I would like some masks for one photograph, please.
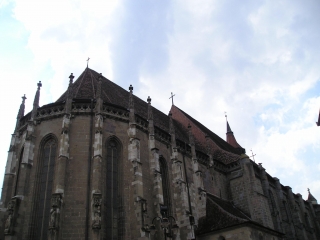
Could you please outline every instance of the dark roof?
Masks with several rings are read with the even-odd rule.
[[[72,85],[73,99],[95,99],[98,80],[101,75],[95,71],[87,67]],[[188,118],[212,139],[222,151],[218,150],[213,154],[216,159],[221,159],[222,162],[227,163],[237,160],[240,153],[239,150],[229,144],[189,115],[177,107],[187,118]],[[105,104],[115,105],[128,110],[129,100],[129,92],[103,76],[102,75],[101,96]],[[156,108],[152,107],[153,112],[154,124],[157,127],[168,133],[169,133],[169,116],[163,113]],[[134,109],[136,114],[145,119],[148,119],[147,113],[148,103],[133,95],[134,101]],[[184,142],[189,143],[188,132],[185,126],[175,119],[173,119],[175,130],[176,138]],[[195,138],[196,148],[206,154],[206,146]],[[60,97],[56,102],[66,101],[67,96],[67,91],[60,96]]]
[[[100,74],[90,68],[86,68],[85,70],[78,78],[73,84],[73,99],[95,99],[96,97],[97,82]],[[102,89],[101,96],[104,102],[119,106],[123,108],[128,109],[129,99],[129,92],[108,79],[102,76],[102,83],[101,87]],[[154,119],[154,125],[168,133],[169,133],[169,117],[157,109],[153,107],[152,108]],[[135,113],[145,119],[147,119],[147,112],[148,106],[147,102],[142,100],[134,95],[134,103]],[[180,127],[176,127],[176,138],[177,138],[183,141],[188,142],[187,132],[183,132]],[[61,95],[57,102],[65,101],[67,97],[67,91]],[[178,125],[176,121],[174,121],[174,126]]]
[[[213,195],[207,193],[206,212],[206,216],[199,219],[197,234],[199,235],[207,233],[229,227],[241,224],[252,220],[247,216],[240,210],[233,205],[230,201],[224,200]]]
[[[228,143],[210,130],[199,122],[186,113],[182,110],[178,108],[179,107],[173,105],[172,107],[176,108],[181,112],[192,122],[204,133],[205,133],[222,149],[227,151],[238,155],[242,153],[243,152],[235,148]]]

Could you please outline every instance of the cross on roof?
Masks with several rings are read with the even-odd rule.
[[[168,98],[171,99],[172,99],[172,105],[174,105],[173,98],[173,97],[176,95],[171,92],[171,97]]]
[[[252,157],[253,160],[255,162],[254,156],[256,156],[256,154],[253,154],[252,148],[250,151],[252,152],[252,156],[251,155],[250,158]]]

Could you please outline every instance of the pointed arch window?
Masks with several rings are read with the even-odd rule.
[[[106,143],[106,182],[104,192],[105,192],[104,203],[104,212],[103,216],[105,224],[105,235],[104,239],[117,240],[123,235],[124,229],[122,225],[122,204],[120,187],[121,187],[120,167],[121,145],[117,139],[111,137]]]
[[[271,190],[269,190],[269,195],[271,203],[272,209],[272,215],[275,216],[278,214],[278,210],[276,204],[274,196]]]
[[[49,218],[51,205],[50,203],[51,199],[53,183],[54,169],[55,162],[57,150],[57,142],[54,138],[50,138],[45,141],[41,150],[39,165],[38,185],[37,189],[38,189],[37,195],[38,195],[37,201],[37,205],[35,217],[36,235],[34,239],[47,239],[48,237]]]
[[[167,216],[172,215],[171,208],[170,188],[170,184],[168,172],[168,169],[166,161],[163,157],[160,157],[159,161],[161,177],[162,181],[163,199],[164,206],[167,206],[168,212],[167,211]]]
[[[20,180],[20,171],[23,155],[24,151],[24,147],[23,147],[20,153],[19,161],[18,163],[19,165],[17,167],[17,178],[14,191],[14,195],[17,195],[17,192],[20,190],[21,193],[21,190],[19,188],[21,184],[19,180]]]

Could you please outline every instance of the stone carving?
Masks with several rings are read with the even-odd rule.
[[[18,204],[19,198],[15,198],[15,197],[11,200],[9,201],[7,209],[8,215],[7,220],[6,218],[4,230],[5,235],[13,235],[13,231],[15,216],[15,214],[17,211]]]
[[[138,200],[141,206],[141,222],[142,230],[147,232],[149,231],[149,227],[147,223],[148,214],[147,207],[147,200],[146,200],[142,198],[141,198]]]
[[[101,206],[102,198],[101,194],[93,194],[93,202],[92,213],[93,217],[92,229],[101,229]]]
[[[51,206],[50,213],[49,226],[49,230],[52,234],[56,232],[58,230],[59,224],[59,216],[61,205],[62,195],[59,193],[53,193],[51,199]]]

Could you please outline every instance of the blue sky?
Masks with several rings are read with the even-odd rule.
[[[263,164],[269,174],[278,177],[283,185],[290,185],[296,193],[301,193],[306,199],[308,186],[316,198],[320,198],[320,129],[316,125],[320,104],[320,14],[320,2],[315,0],[251,1],[186,0],[182,1],[136,1],[76,0],[65,1],[29,0],[0,0],[0,69],[3,86],[0,97],[4,107],[1,122],[3,129],[0,151],[1,161],[0,169],[1,181],[6,161],[8,149],[22,95],[27,94],[26,111],[30,111],[38,80],[43,82],[40,105],[53,102],[66,90],[70,73],[79,76],[86,67],[86,59],[90,57],[89,66],[126,89],[132,84],[136,95],[143,99],[151,96],[153,105],[165,113],[169,111],[171,103],[169,97],[171,92],[176,93],[175,104],[224,139],[226,130],[224,112],[227,112],[230,125],[239,143],[251,154],[250,148],[256,155],[256,161]]]

